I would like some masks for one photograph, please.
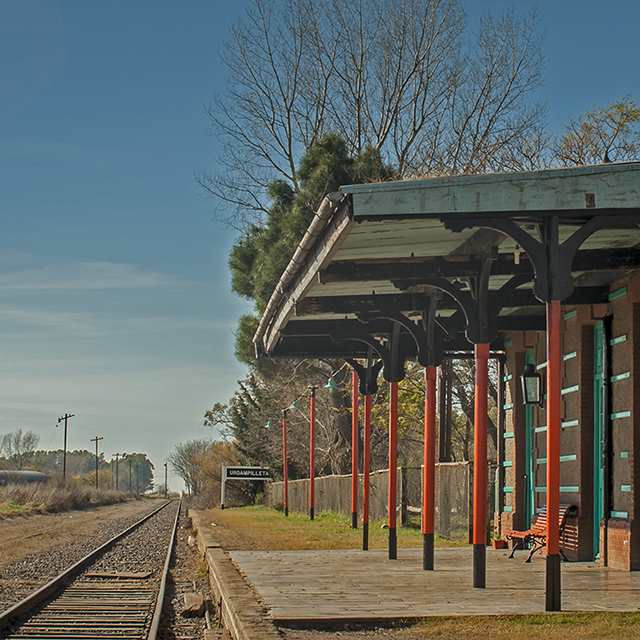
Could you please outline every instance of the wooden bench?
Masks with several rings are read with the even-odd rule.
[[[530,544],[530,552],[526,562],[530,562],[532,557],[536,551],[540,550],[545,546],[547,539],[547,512],[545,506],[540,512],[536,521],[532,527],[526,531],[511,530],[504,534],[505,539],[512,541],[512,548],[509,558],[513,558],[516,550],[520,548],[524,548],[525,544]],[[576,505],[564,504],[560,504],[558,517],[559,533],[560,538],[562,538],[568,515],[577,509]],[[568,561],[561,547],[558,548],[565,562]]]

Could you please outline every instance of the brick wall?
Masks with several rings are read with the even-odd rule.
[[[628,522],[623,520],[611,519],[608,524],[607,531],[608,544],[607,545],[607,563],[609,567],[628,571],[631,570],[630,539],[630,526]],[[601,549],[605,548],[605,529],[601,526],[600,537]],[[601,552],[601,562],[605,561]]]

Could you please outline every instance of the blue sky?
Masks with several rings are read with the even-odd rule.
[[[39,433],[43,449],[62,447],[62,433],[53,425],[65,411],[76,414],[69,424],[69,448],[91,448],[90,438],[100,435],[107,458],[116,452],[147,452],[159,470],[177,442],[217,435],[202,425],[204,412],[216,402],[226,402],[246,371],[233,358],[233,330],[247,305],[230,293],[227,255],[235,234],[213,222],[210,206],[200,198],[193,174],[215,169],[216,139],[207,134],[209,123],[203,107],[223,86],[224,72],[219,60],[222,40],[246,4],[196,0],[106,0],[0,0],[0,435],[19,428]],[[549,103],[549,129],[558,131],[563,120],[629,92],[639,100],[640,4],[637,0],[603,2],[592,0],[544,0],[537,3],[546,37],[547,79],[538,96]],[[467,4],[472,21],[487,10],[500,11],[513,3],[500,0],[478,0]],[[533,8],[533,2],[513,2],[517,10]]]

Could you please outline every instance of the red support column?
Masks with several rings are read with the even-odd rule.
[[[561,566],[559,550],[559,525],[558,521],[559,505],[561,412],[562,361],[561,342],[561,304],[559,300],[553,300],[547,303],[547,486],[546,490],[547,508],[547,533],[546,586],[545,607],[547,611],[561,611]]]
[[[355,369],[352,373],[352,528],[356,529],[358,524],[357,520],[358,512],[358,426],[359,422],[358,417],[359,410],[358,401],[358,375]]]
[[[365,404],[364,411],[364,435],[363,433],[364,445],[363,474],[363,514],[362,518],[363,524],[363,550],[368,550],[369,505],[370,487],[370,447],[371,395],[365,395],[364,400]]]
[[[310,473],[309,496],[309,511],[310,519],[314,520],[315,504],[315,438],[315,420],[316,408],[315,387],[312,387],[311,391],[310,408]]]
[[[425,372],[425,432],[423,478],[422,530],[423,536],[423,570],[434,570],[434,529],[435,501],[435,460],[436,426],[436,389],[437,367],[426,367]]]
[[[389,509],[388,513],[389,537],[389,559],[397,559],[396,513],[397,479],[397,416],[398,382],[390,382],[390,389],[389,435]]]
[[[474,550],[473,586],[477,588],[485,588],[486,584],[487,500],[487,427],[488,405],[488,360],[490,353],[490,344],[475,344],[475,363],[476,369],[475,384],[474,478],[473,546]]]
[[[288,515],[288,474],[287,451],[287,422],[286,409],[283,412],[282,424],[283,430],[283,463],[284,495],[284,514],[286,518]]]

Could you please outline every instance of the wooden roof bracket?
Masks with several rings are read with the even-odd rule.
[[[390,344],[388,349],[364,330],[360,332],[351,330],[347,333],[342,334],[334,332],[330,336],[332,340],[339,343],[349,341],[353,341],[365,343],[379,355],[384,367],[383,375],[387,382],[399,382],[405,377],[405,364],[408,358],[409,352],[409,346],[400,331],[401,326],[394,322],[389,341]]]
[[[543,303],[552,300],[564,300],[573,293],[574,287],[571,269],[573,259],[580,246],[594,233],[608,226],[619,224],[632,224],[639,227],[638,214],[602,215],[594,215],[561,244],[559,240],[559,215],[545,216],[542,222],[542,232],[544,243],[537,240],[523,229],[511,219],[501,218],[467,218],[455,216],[448,216],[441,219],[446,228],[454,232],[460,232],[467,228],[478,227],[489,228],[504,233],[520,245],[529,258],[534,270],[534,296]]]
[[[348,332],[331,332],[330,337],[334,342],[341,343],[351,341],[360,342],[369,346],[369,353],[375,351],[380,358],[380,361],[386,370],[392,368],[392,354],[390,349],[388,349],[372,336],[365,331],[354,331],[352,329]],[[345,359],[352,367],[353,365],[351,359]],[[357,370],[354,366],[353,368]]]
[[[417,360],[423,367],[438,366],[442,361],[444,336],[436,333],[442,334],[442,329],[436,324],[436,313],[438,302],[440,298],[440,291],[435,295],[429,296],[428,310],[422,312],[422,326],[414,322],[399,311],[386,310],[378,313],[370,314],[359,314],[359,318],[368,321],[376,319],[386,319],[403,328],[414,340],[417,350]]]
[[[472,291],[462,291],[451,282],[443,278],[427,278],[421,281],[421,284],[433,287],[449,294],[459,305],[465,317],[467,326],[466,337],[472,344],[493,342],[496,338],[495,321],[499,309],[495,312],[489,312],[490,293],[488,288],[491,265],[494,258],[490,256],[483,260],[479,276],[468,281]],[[415,282],[397,280],[393,281],[395,287],[401,290],[405,290],[415,285]]]
[[[377,381],[379,373],[383,366],[383,361],[379,360],[374,363],[373,353],[373,349],[371,346],[364,366],[352,358],[346,358],[345,361],[357,372],[359,383],[359,391],[363,396],[374,395],[378,390],[378,386]]]

